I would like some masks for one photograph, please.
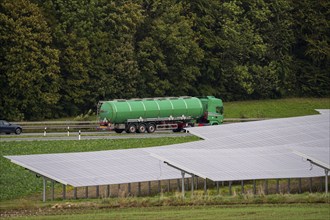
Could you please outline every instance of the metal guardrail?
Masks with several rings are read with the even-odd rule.
[[[100,125],[98,121],[38,121],[36,122],[15,122],[15,124],[18,124],[22,126],[23,130],[44,130],[45,128],[50,129],[64,130],[71,129],[84,129],[95,128]]]
[[[67,130],[69,126],[70,129],[90,129],[95,128],[99,126],[99,122],[97,121],[37,121],[33,122],[14,122],[12,123],[18,124],[22,126],[23,130],[44,130],[45,128],[49,129],[66,130]],[[244,122],[253,121],[264,120],[268,118],[224,118],[224,123]]]

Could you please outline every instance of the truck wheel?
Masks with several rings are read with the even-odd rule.
[[[147,125],[147,131],[148,133],[152,133],[155,132],[156,128],[155,124],[151,123]]]
[[[123,129],[115,129],[113,130],[117,133],[121,133],[125,130]]]
[[[129,133],[135,133],[137,129],[136,130],[136,125],[134,124],[129,124],[127,127],[126,132]]]
[[[138,133],[145,133],[146,129],[146,128],[145,124],[139,124],[137,130]]]

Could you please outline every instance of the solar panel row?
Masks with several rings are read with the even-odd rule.
[[[324,110],[321,115],[308,116],[232,124],[217,126],[190,128],[189,132],[205,139],[200,141],[161,147],[77,153],[35,155],[15,156],[5,156],[13,162],[43,176],[61,183],[77,187],[128,183],[181,178],[181,172],[163,163],[165,161],[181,169],[199,176],[216,181],[223,181],[253,179],[309,177],[324,176],[324,171],[318,167],[311,169],[310,163],[292,151],[302,151],[329,165],[329,138],[329,110]]]

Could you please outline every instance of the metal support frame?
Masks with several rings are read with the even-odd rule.
[[[303,157],[303,158],[307,158],[305,159],[312,164],[324,169],[325,173],[325,193],[328,193],[328,173],[330,169],[329,164],[327,164],[321,161],[319,161],[316,159],[309,157],[309,156],[299,152],[293,152],[296,154]]]
[[[207,179],[204,179],[204,193],[206,196],[207,192]]]
[[[300,177],[298,180],[298,192],[299,194],[302,193],[302,181]]]
[[[182,187],[182,195],[184,198],[184,189],[185,185],[184,176],[186,172],[188,174],[192,176],[196,175],[194,174],[181,169],[180,168],[173,165],[168,162],[164,161],[164,163],[171,167],[176,169],[180,171],[181,171],[182,179],[182,184],[181,189]],[[179,190],[179,180],[178,182],[178,192]],[[187,183],[188,182],[187,187],[188,189],[189,184],[188,180]],[[206,178],[205,181],[206,183]]]
[[[171,183],[169,179],[168,181],[168,185],[167,189],[168,187],[168,192],[172,191],[171,190]]]
[[[217,191],[218,196],[220,191],[219,188],[219,181],[216,182],[217,190]]]
[[[288,178],[287,192],[289,195],[291,190],[290,183],[290,178]]]
[[[279,194],[279,179],[277,179],[276,182],[276,193]]]
[[[158,180],[158,193],[161,193],[161,182],[162,181]]]
[[[256,195],[256,180],[254,178],[253,183],[253,194]]]
[[[329,169],[330,171],[329,167],[327,167],[321,164],[310,159],[308,159],[306,160],[310,162],[310,163],[315,165],[324,169],[325,179],[325,193],[328,193],[328,181]]]

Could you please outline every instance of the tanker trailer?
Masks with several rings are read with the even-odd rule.
[[[223,107],[221,99],[218,99],[212,96],[207,96],[205,97],[165,97],[157,98],[135,99],[126,100],[120,99],[109,101],[100,101],[98,105],[98,115],[100,122],[100,126],[106,126],[118,133],[125,131],[128,133],[144,133],[146,130],[148,133],[152,133],[157,129],[171,129],[175,132],[180,132],[184,127],[199,125],[210,125],[221,124],[223,120]]]

